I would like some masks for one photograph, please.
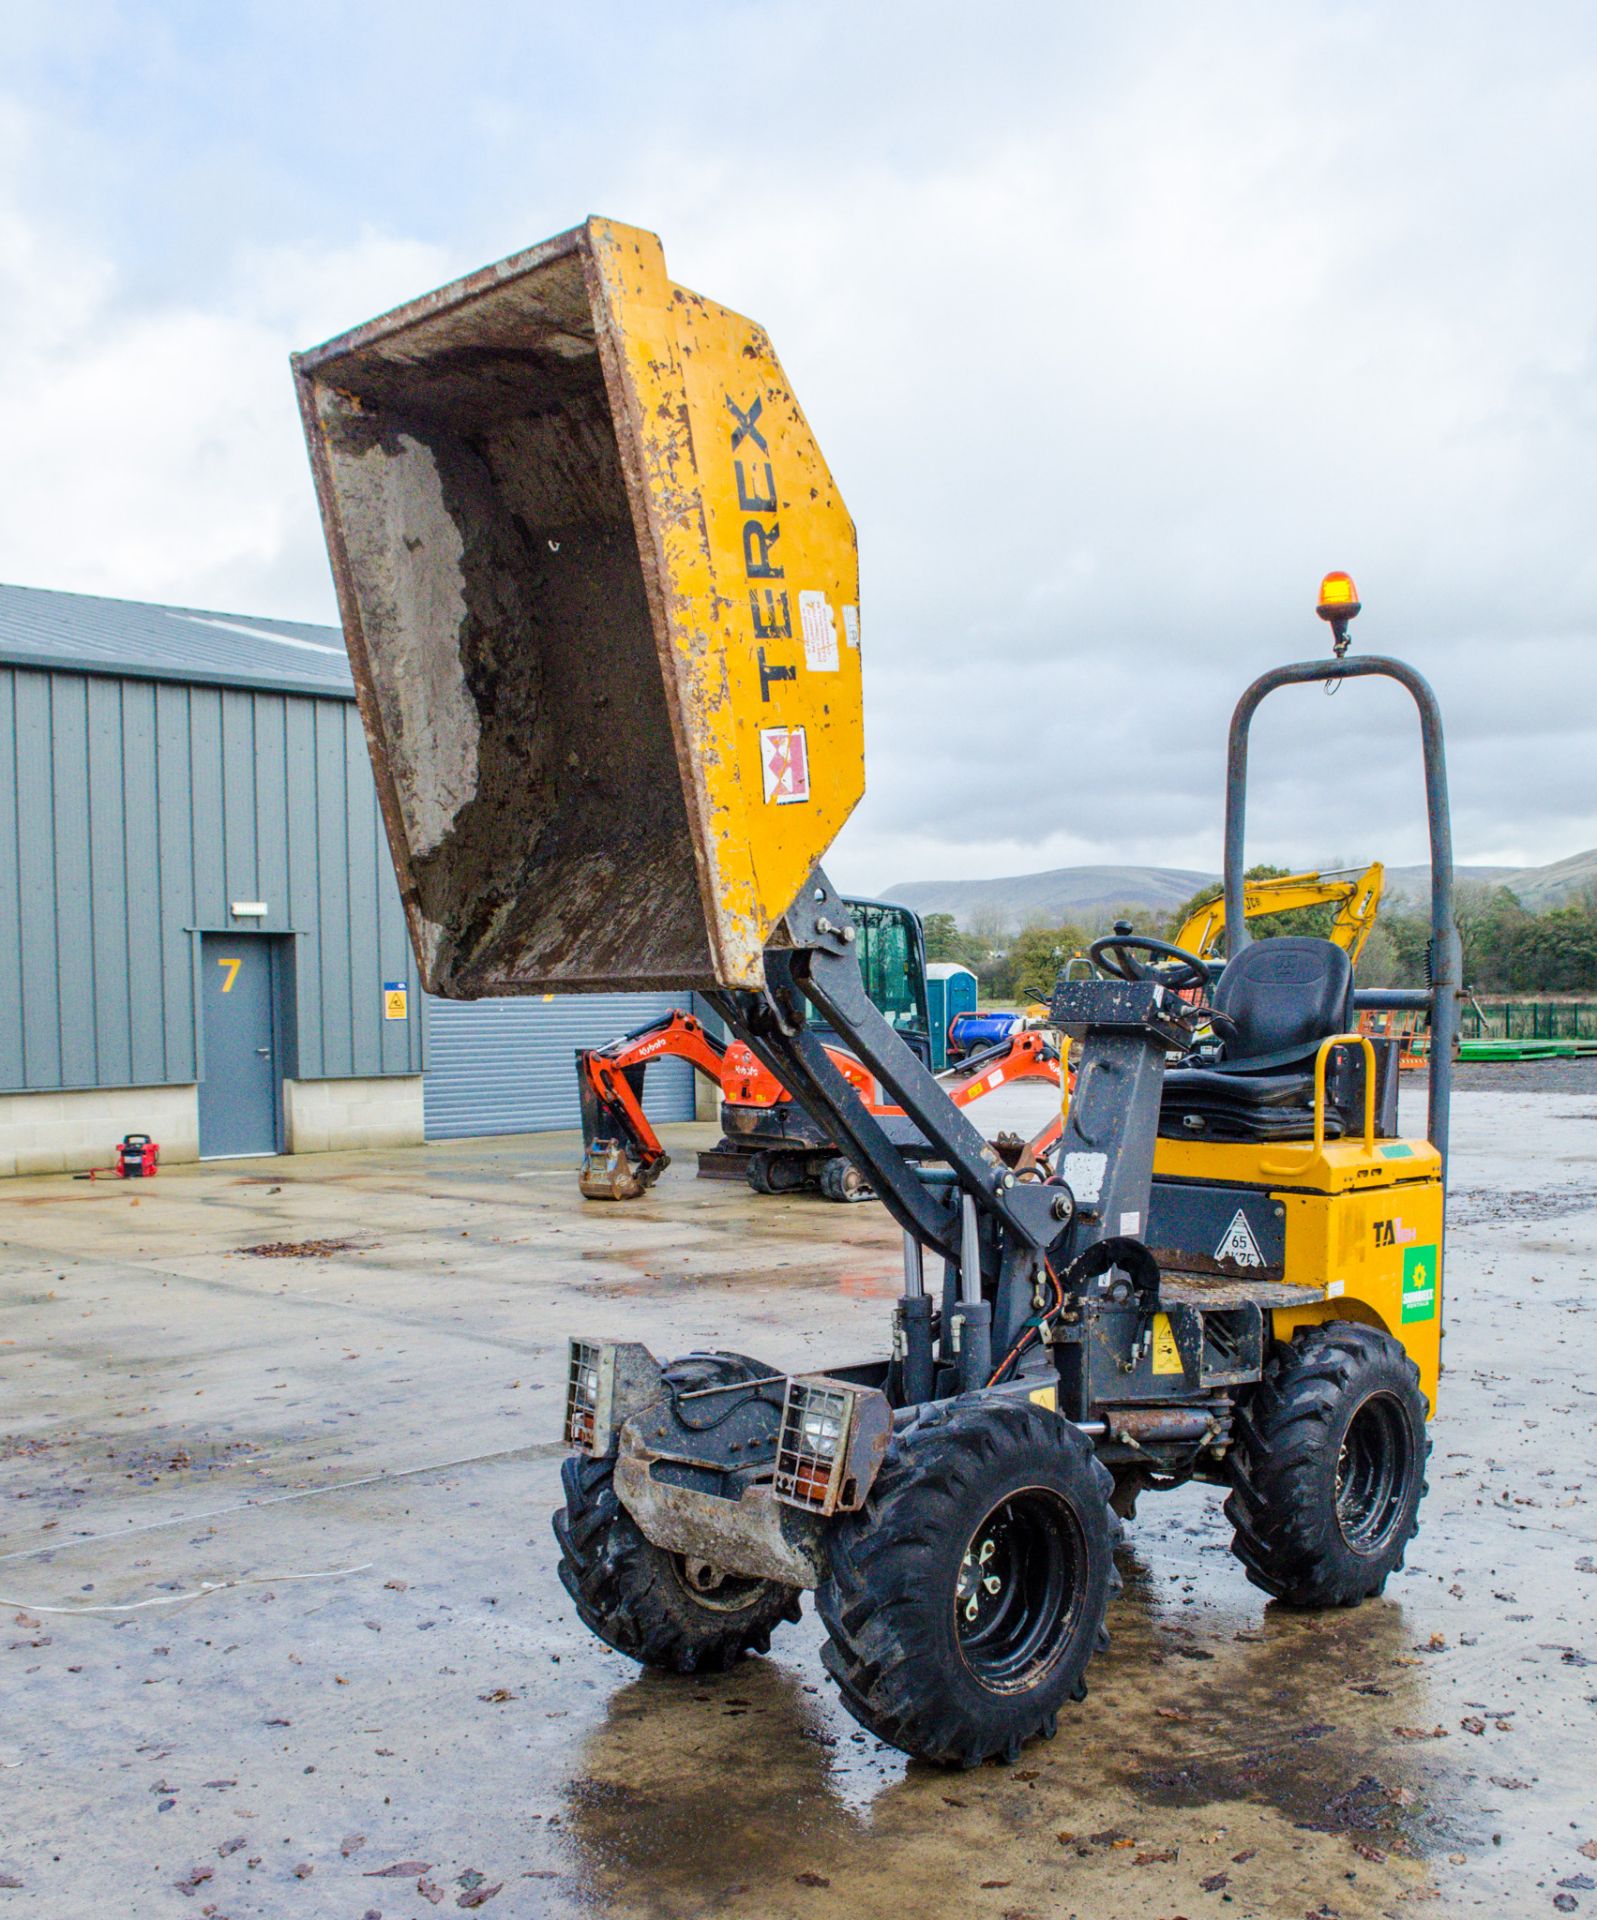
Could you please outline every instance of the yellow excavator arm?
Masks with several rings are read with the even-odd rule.
[[[1250,919],[1296,908],[1335,903],[1337,908],[1329,936],[1356,963],[1376,920],[1384,883],[1384,865],[1375,861],[1362,870],[1294,873],[1245,881],[1244,913]],[[1224,900],[1219,897],[1192,910],[1174,936],[1174,944],[1208,958],[1217,950],[1224,933]]]

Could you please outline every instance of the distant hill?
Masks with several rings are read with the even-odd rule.
[[[1122,906],[1168,914],[1203,886],[1217,883],[1218,875],[1199,871],[1128,865],[1068,867],[1040,873],[975,880],[907,882],[887,889],[883,897],[912,906],[923,917],[933,913],[951,913],[961,927],[1014,931],[1030,925],[1057,925],[1073,921],[1091,928]],[[1509,888],[1527,909],[1540,912],[1597,886],[1596,849],[1543,866],[1523,868],[1482,865],[1459,866],[1455,875],[1459,882]],[[1393,905],[1420,906],[1428,899],[1430,872],[1428,865],[1388,867],[1385,898]]]
[[[1090,925],[1121,907],[1138,907],[1168,914],[1213,877],[1198,871],[1136,866],[1081,866],[1034,874],[980,880],[909,882],[888,889],[884,897],[911,906],[924,917],[933,913],[951,913],[961,926],[1014,930],[1030,925],[1058,925],[1075,920]]]
[[[1509,887],[1526,908],[1537,911],[1565,903],[1574,896],[1597,886],[1597,848],[1544,866],[1519,870],[1501,883]]]
[[[1424,865],[1388,867],[1385,874],[1384,899],[1393,905],[1418,906],[1429,902],[1430,866]],[[1504,866],[1462,865],[1455,868],[1455,882],[1498,887],[1512,884],[1513,878],[1524,870]]]
[[[1597,888],[1597,850],[1590,850],[1547,865],[1522,868],[1499,866],[1461,866],[1456,869],[1456,881],[1509,889],[1529,911],[1538,912],[1564,904],[1586,890]],[[1429,865],[1389,868],[1386,877],[1386,894],[1394,903],[1423,904],[1428,898],[1430,879]]]

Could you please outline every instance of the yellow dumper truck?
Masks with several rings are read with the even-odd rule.
[[[797,1375],[732,1352],[660,1360],[642,1342],[573,1341],[566,1384],[560,1574],[582,1619],[610,1645],[658,1669],[703,1672],[763,1649],[811,1589],[827,1634],[824,1662],[860,1723],[911,1753],[953,1765],[1014,1756],[1083,1694],[1113,1591],[1120,1520],[1140,1492],[1196,1479],[1225,1487],[1237,1556],[1254,1582],[1293,1607],[1348,1606],[1380,1591],[1416,1529],[1437,1382],[1447,1110],[1458,971],[1441,721],[1427,683],[1401,662],[1347,654],[1352,581],[1329,575],[1321,594],[1333,654],[1266,674],[1245,693],[1232,723],[1225,845],[1227,964],[1123,931],[1094,945],[1095,977],[1059,981],[1051,1018],[1082,1044],[1081,1067],[1053,1174],[1009,1168],[862,991],[850,917],[819,863],[864,790],[860,614],[854,524],[762,328],[673,282],[653,234],[597,218],[295,358],[296,381],[383,813],[424,984],[447,996],[673,986],[698,990],[868,1179],[903,1230],[904,1289],[880,1353]],[[1417,702],[1424,744],[1434,876],[1432,987],[1411,996],[1360,992],[1342,947],[1306,938],[1249,942],[1242,893],[1248,727],[1258,702],[1279,686],[1393,677]],[[1357,1007],[1424,1004],[1434,1032],[1427,1138],[1398,1128],[1396,1059],[1355,1032]],[[935,1157],[908,1160],[826,1053],[822,1021],[916,1124]]]

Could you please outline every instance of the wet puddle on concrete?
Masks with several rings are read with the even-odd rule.
[[[1386,1913],[1434,1888],[1433,1862],[1464,1846],[1488,1844],[1481,1801],[1435,1736],[1434,1655],[1413,1653],[1413,1623],[1391,1602],[1321,1621],[1266,1614],[1247,1601],[1195,1601],[1209,1569],[1174,1575],[1154,1548],[1148,1562],[1126,1556],[1127,1591],[1113,1611],[1114,1646],[1094,1667],[1090,1699],[1063,1718],[1058,1740],[1026,1749],[1018,1766],[950,1774],[909,1763],[863,1734],[837,1707],[814,1662],[762,1661],[709,1685],[642,1676],[617,1688],[564,1793],[560,1819],[571,1870],[602,1911],[654,1915],[966,1912],[1002,1914]]]

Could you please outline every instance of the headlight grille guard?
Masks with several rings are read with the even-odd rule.
[[[891,1431],[892,1414],[886,1398],[878,1390],[822,1375],[791,1375],[788,1381],[775,1466],[774,1487],[778,1500],[823,1517],[861,1507],[883,1459]]]
[[[610,1452],[622,1424],[635,1413],[659,1399],[664,1389],[661,1367],[641,1343],[586,1340],[574,1337],[569,1341],[563,1428],[564,1442],[577,1451],[600,1457]]]

